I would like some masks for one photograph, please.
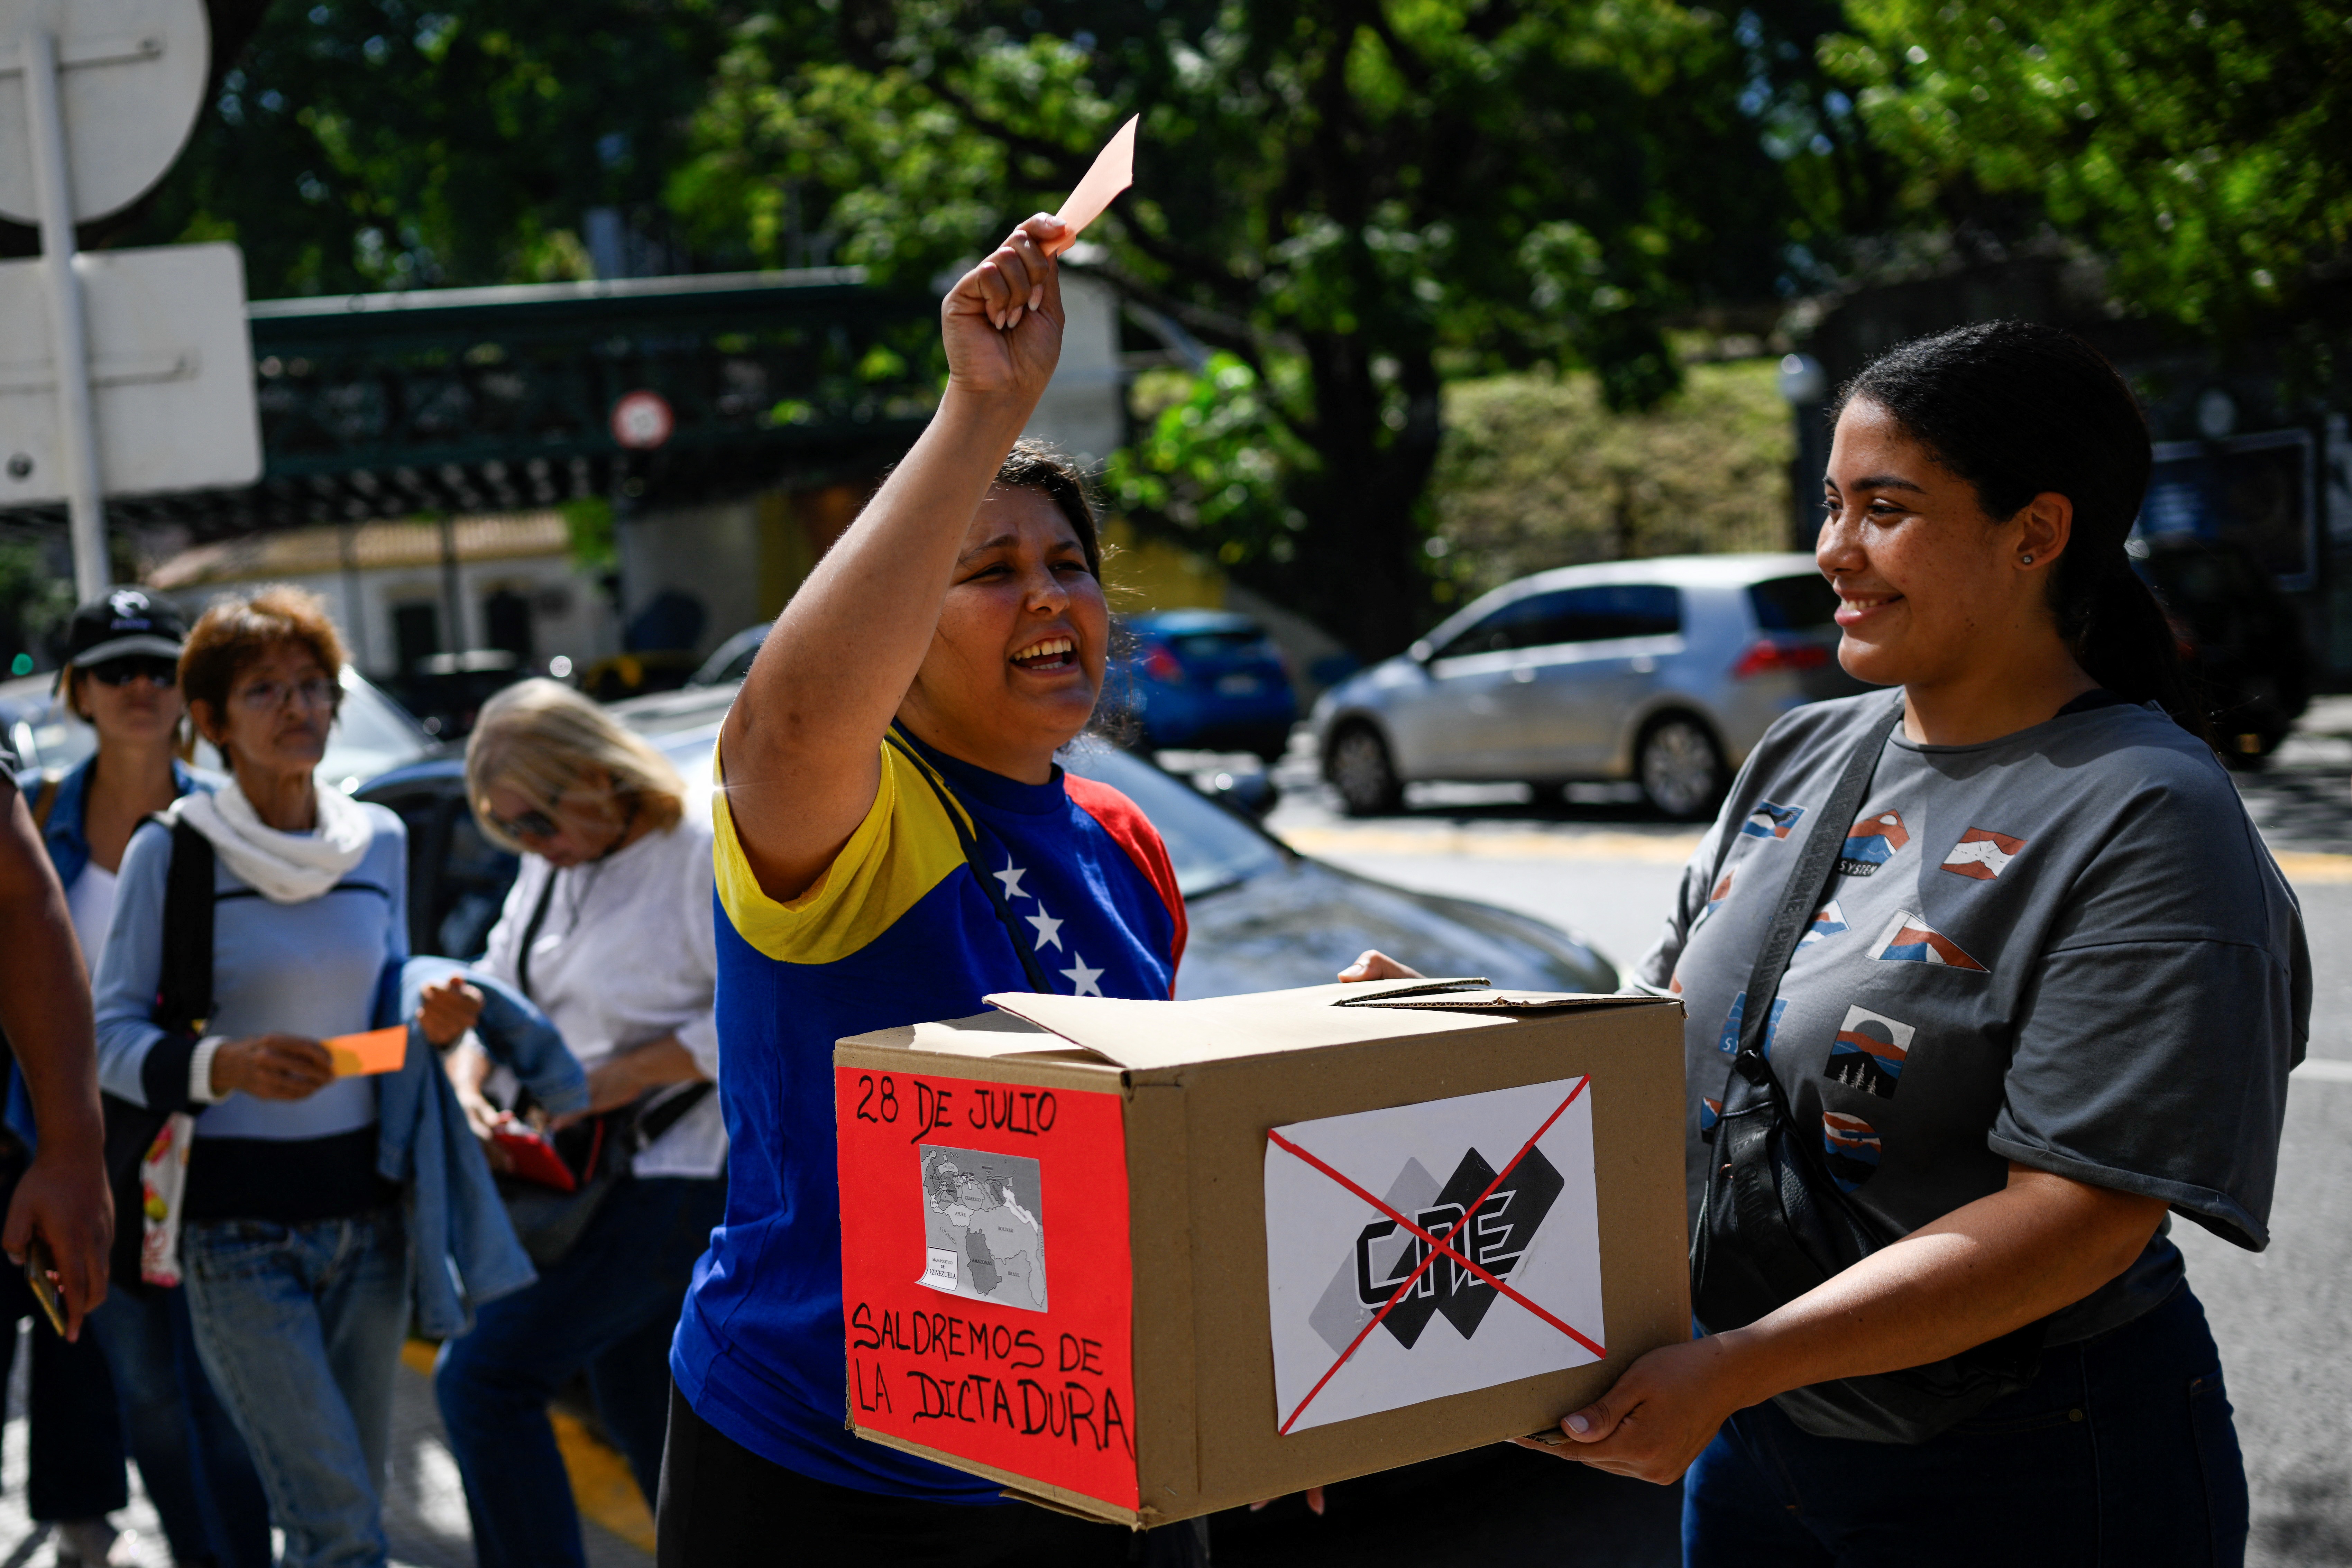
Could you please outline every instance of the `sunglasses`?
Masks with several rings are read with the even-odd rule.
[[[176,683],[176,660],[156,656],[125,656],[88,667],[83,672],[98,683],[111,688],[119,688],[142,678],[157,687],[170,687]]]
[[[509,837],[518,840],[551,837],[559,831],[559,826],[546,811],[538,809],[528,810],[511,818],[502,816],[484,806],[482,815],[489,826]]]

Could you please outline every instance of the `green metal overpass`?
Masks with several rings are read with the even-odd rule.
[[[630,509],[679,505],[869,473],[904,450],[929,416],[940,384],[935,299],[868,287],[858,268],[826,268],[252,301],[248,312],[264,458],[263,478],[247,489],[109,500],[110,523],[182,523],[200,539],[319,522],[546,505],[604,497]],[[636,390],[658,394],[675,416],[669,437],[652,450],[625,449],[611,428],[614,404]],[[11,524],[64,521],[60,506],[0,514]]]

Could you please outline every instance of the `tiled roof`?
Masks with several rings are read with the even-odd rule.
[[[349,555],[345,552],[346,529],[340,525],[316,526],[266,533],[192,547],[164,561],[146,575],[147,586],[175,591],[216,583],[282,579],[333,574],[352,566],[360,569],[436,567],[442,560],[441,524],[433,521],[377,521],[349,528]],[[561,555],[569,549],[569,533],[562,515],[551,510],[459,517],[455,520],[456,554],[461,563]]]

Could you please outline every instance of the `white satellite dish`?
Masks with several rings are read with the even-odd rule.
[[[80,224],[117,213],[141,197],[170,169],[189,137],[205,98],[209,70],[209,26],[202,0],[0,0],[0,216],[28,225],[39,222],[33,145],[22,131],[29,118],[23,51],[31,34],[45,32],[53,38],[73,220]]]

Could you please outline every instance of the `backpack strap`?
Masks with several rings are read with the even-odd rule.
[[[150,818],[169,827],[173,844],[165,886],[163,963],[154,1020],[168,1030],[202,1037],[213,1011],[215,915],[215,851],[208,838],[185,820],[173,822],[159,814]]]

